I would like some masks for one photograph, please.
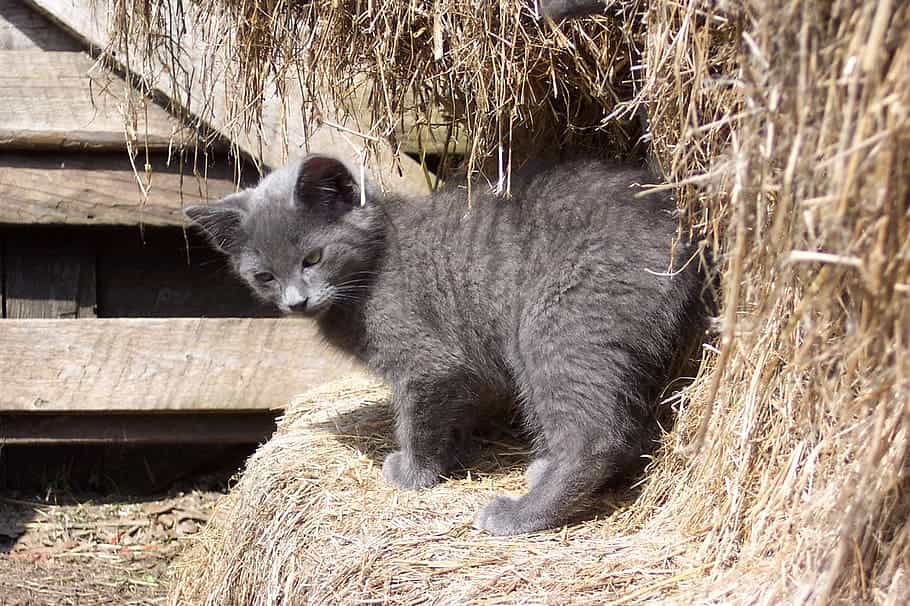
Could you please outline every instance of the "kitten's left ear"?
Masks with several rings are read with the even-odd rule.
[[[342,161],[326,156],[314,154],[305,158],[301,165],[295,188],[295,202],[304,208],[328,214],[331,218],[336,218],[348,212],[360,203],[360,188],[356,180]]]
[[[249,191],[242,191],[237,193],[230,195],[216,203],[205,205],[197,205],[186,207],[183,212],[194,224],[198,225],[213,244],[218,248],[227,253],[236,253],[242,246],[246,238],[242,223],[248,212],[248,205]]]

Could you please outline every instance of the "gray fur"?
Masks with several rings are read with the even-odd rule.
[[[359,358],[384,378],[392,390],[399,450],[385,458],[383,477],[405,490],[431,486],[456,464],[457,436],[470,430],[494,402],[514,401],[539,454],[528,470],[529,492],[522,497],[498,497],[480,512],[474,523],[495,535],[512,535],[558,526],[583,511],[589,498],[601,485],[637,469],[654,443],[657,395],[668,379],[672,360],[701,329],[704,314],[700,299],[703,281],[694,261],[681,269],[693,250],[681,244],[672,264],[669,253],[676,229],[674,206],[666,195],[633,196],[651,179],[643,169],[580,161],[514,175],[511,200],[500,199],[476,186],[470,204],[463,188],[453,187],[422,200],[410,200],[368,193],[366,205],[360,206],[361,186],[342,163],[322,156],[310,156],[268,176],[257,188],[237,195],[225,205],[191,207],[187,212],[231,258],[235,269],[261,297],[283,309],[313,316],[327,341]],[[266,270],[275,276],[274,284],[261,285],[253,276]],[[304,257],[321,248],[320,263],[303,268]]]

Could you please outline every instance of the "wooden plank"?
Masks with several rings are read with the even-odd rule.
[[[86,245],[81,247],[79,279],[77,283],[76,314],[77,319],[97,318],[97,250],[94,246]]]
[[[359,159],[360,138],[324,124],[314,127],[306,123],[301,108],[310,105],[297,82],[290,76],[280,83],[286,94],[278,95],[278,85],[272,82],[262,96],[261,124],[244,125],[232,115],[230,108],[236,98],[226,80],[240,68],[234,64],[226,66],[208,60],[206,37],[211,28],[201,26],[199,15],[206,7],[192,3],[176,3],[158,14],[158,18],[170,22],[161,26],[174,35],[173,45],[181,47],[178,56],[164,58],[157,53],[149,56],[140,40],[133,41],[128,52],[118,52],[114,59],[124,71],[136,74],[154,90],[219,132],[246,153],[273,168],[284,164],[289,156],[295,156],[307,149],[342,157],[357,166]],[[39,9],[85,43],[101,51],[111,46],[111,39],[104,16],[111,14],[113,0],[25,0],[31,5]],[[405,156],[395,156],[389,144],[380,142],[378,152],[366,168],[379,187],[407,194],[423,194],[429,190],[426,176],[418,163]],[[332,122],[350,130],[357,130],[356,124],[341,112],[329,108],[323,113]]]
[[[124,413],[40,414],[34,413],[0,414],[0,445],[87,444],[244,444],[257,443],[267,440],[274,431],[277,411],[256,411],[235,413]]]
[[[123,108],[129,88],[124,80],[98,65],[84,52],[47,52],[40,50],[0,51],[0,147],[21,149],[54,148],[65,147],[116,150],[126,149],[128,138],[135,149],[167,149],[173,144],[182,144],[192,140],[190,131],[164,109],[143,98],[136,92],[131,93],[141,107],[133,114],[124,115]]]
[[[40,318],[74,319],[95,317],[96,294],[95,289],[96,278],[95,274],[96,258],[95,248],[86,233],[60,238],[47,233],[43,239],[36,239],[29,233],[10,231],[5,236],[5,260],[4,285],[6,317],[11,319]]]
[[[136,174],[126,154],[28,154],[0,151],[0,223],[112,225],[184,225],[182,206],[219,199],[237,190],[232,169],[226,160],[198,169],[199,175],[194,177],[192,167],[186,167],[182,176],[175,160],[169,167],[167,155],[162,154],[149,156],[150,175]],[[149,188],[147,200],[139,186],[140,181]],[[145,158],[137,158],[137,168],[142,171]]]
[[[0,0],[0,51],[7,50],[18,50],[39,49],[47,51],[72,51],[81,50],[79,44],[71,37],[66,34],[33,9],[27,6],[20,0]]]
[[[358,371],[356,364],[327,349],[321,341],[312,322],[292,319],[100,319],[92,320],[3,320],[0,324],[0,412],[220,410],[282,409],[295,393]]]

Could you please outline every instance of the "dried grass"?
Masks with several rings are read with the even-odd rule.
[[[229,38],[254,77],[299,67],[308,82],[326,85],[341,98],[357,72],[375,76],[370,117],[382,135],[405,107],[442,107],[469,131],[478,161],[510,141],[509,130],[545,128],[561,132],[593,106],[610,139],[627,149],[622,117],[648,107],[652,156],[676,189],[685,227],[705,232],[718,254],[723,290],[719,343],[705,349],[705,361],[636,498],[601,518],[559,531],[508,540],[493,539],[469,528],[470,515],[496,490],[522,488],[512,456],[482,464],[480,479],[460,479],[420,494],[399,494],[384,486],[372,461],[389,447],[382,392],[366,387],[312,396],[290,410],[276,437],[260,449],[202,540],[179,564],[173,598],[177,602],[221,604],[326,603],[724,603],[903,604],[910,595],[910,499],[907,473],[910,440],[910,5],[892,0],[702,2],[653,0],[642,17],[635,2],[611,5],[612,16],[559,26],[536,25],[512,1],[478,7],[463,0],[422,3],[401,1],[382,3],[231,3]],[[433,55],[441,34],[444,53]]]
[[[641,134],[634,108],[622,105],[636,93],[636,77],[631,68],[640,61],[641,0],[612,3],[608,15],[556,26],[552,21],[536,19],[532,3],[516,0],[482,3],[459,0],[385,2],[321,0],[312,2],[264,0],[188,3],[172,0],[115,0],[111,21],[121,48],[131,48],[136,62],[179,67],[184,14],[193,14],[189,22],[204,23],[204,39],[211,43],[204,63],[230,83],[229,122],[237,133],[257,128],[263,96],[292,85],[300,88],[304,102],[300,109],[312,124],[338,125],[333,116],[339,110],[357,126],[355,141],[368,149],[377,138],[425,139],[426,148],[467,150],[469,170],[484,168],[493,178],[514,150],[520,160],[565,146],[608,149],[618,157],[633,151]],[[202,99],[186,100],[180,99],[205,120],[209,105]]]

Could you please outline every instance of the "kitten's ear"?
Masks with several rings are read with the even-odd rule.
[[[248,211],[248,202],[249,194],[246,190],[230,195],[216,203],[205,205],[197,205],[186,207],[183,212],[194,224],[198,225],[212,243],[216,247],[227,253],[234,253],[238,251],[245,239],[242,223]]]
[[[324,213],[335,219],[351,210],[359,201],[360,190],[357,182],[343,162],[330,157],[314,154],[303,159],[295,187],[295,199],[297,204],[306,209]]]

